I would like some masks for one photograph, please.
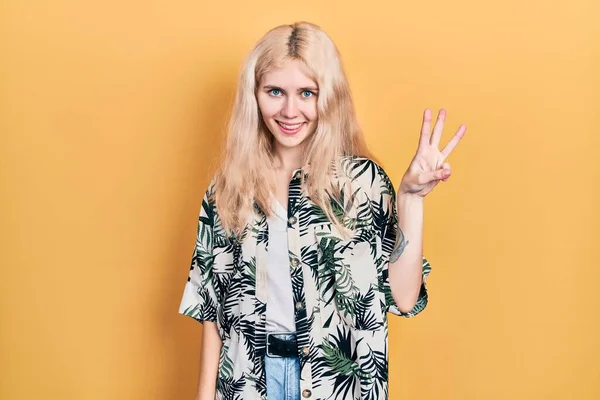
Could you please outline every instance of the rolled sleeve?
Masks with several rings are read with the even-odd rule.
[[[430,273],[431,267],[427,259],[423,256],[423,281],[420,288],[420,292],[417,300],[413,308],[409,312],[403,313],[398,307],[392,296],[391,289],[388,281],[386,282],[384,287],[386,288],[385,295],[387,308],[387,312],[395,315],[409,318],[417,315],[426,308],[428,301],[428,292],[426,282],[427,277]]]
[[[202,206],[198,221],[198,225],[196,241],[191,264],[187,281],[185,285],[179,308],[179,313],[193,318],[202,323],[206,321],[216,322],[217,318],[217,306],[218,302],[213,279],[213,238],[214,216],[213,206],[210,201],[211,193],[209,187],[202,201]]]

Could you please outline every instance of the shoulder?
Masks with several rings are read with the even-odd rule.
[[[205,193],[206,197],[214,201],[215,193],[216,193],[217,177],[213,176],[208,185]]]
[[[215,193],[215,178],[212,178],[207,186],[202,198],[201,207],[201,221],[208,223],[213,224],[217,213]]]
[[[373,197],[381,196],[383,194],[394,194],[394,186],[391,180],[381,164],[371,158],[355,156],[344,156],[340,163],[344,173],[349,178]]]

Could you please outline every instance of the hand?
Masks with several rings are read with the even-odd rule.
[[[466,130],[466,126],[461,124],[455,135],[447,144],[441,152],[438,148],[446,115],[445,109],[440,110],[437,121],[431,134],[431,111],[427,108],[424,113],[422,126],[418,148],[416,153],[401,181],[398,191],[398,195],[408,194],[423,197],[427,195],[440,181],[447,181],[451,174],[450,164],[445,161],[462,138]]]

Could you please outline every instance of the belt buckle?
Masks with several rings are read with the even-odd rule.
[[[266,337],[266,352],[267,356],[274,358],[283,358],[283,356],[273,354],[269,352],[269,337],[273,335],[280,335],[282,334],[287,335],[294,334],[294,332],[267,332]]]

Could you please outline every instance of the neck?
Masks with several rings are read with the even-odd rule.
[[[275,158],[276,168],[279,170],[289,172],[293,171],[302,167],[303,149],[298,146],[293,148],[288,148],[281,146],[277,146],[275,150]]]

